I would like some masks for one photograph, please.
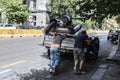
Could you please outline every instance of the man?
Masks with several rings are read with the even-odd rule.
[[[84,51],[85,45],[85,43],[88,39],[88,35],[87,35],[85,30],[82,31],[77,35],[75,37],[74,49],[73,53],[74,57],[74,73],[86,73],[86,72],[82,70],[85,57]],[[77,72],[77,66],[79,63],[79,69]],[[80,60],[80,64],[79,62]]]
[[[51,58],[50,65],[50,73],[55,73],[55,70],[59,63],[60,57],[60,50],[62,41],[66,36],[68,34],[64,33],[64,35],[59,35],[56,31],[53,36],[53,43],[51,44],[50,53],[50,60]]]

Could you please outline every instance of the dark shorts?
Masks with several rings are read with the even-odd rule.
[[[85,60],[85,55],[82,49],[80,48],[74,48],[73,54],[74,56],[74,60]]]

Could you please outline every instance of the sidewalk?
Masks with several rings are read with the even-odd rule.
[[[108,60],[108,68],[105,73],[105,74],[102,78],[101,80],[120,80],[120,51],[116,51],[116,52],[112,59],[110,60]]]

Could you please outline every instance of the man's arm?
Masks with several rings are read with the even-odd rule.
[[[63,39],[67,37],[67,33],[66,31],[63,35]]]
[[[87,35],[85,40],[88,45],[90,44],[89,38],[88,35]]]

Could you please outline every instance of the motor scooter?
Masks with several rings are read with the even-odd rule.
[[[118,42],[118,33],[116,32],[112,34],[111,41],[112,44],[117,44]]]

